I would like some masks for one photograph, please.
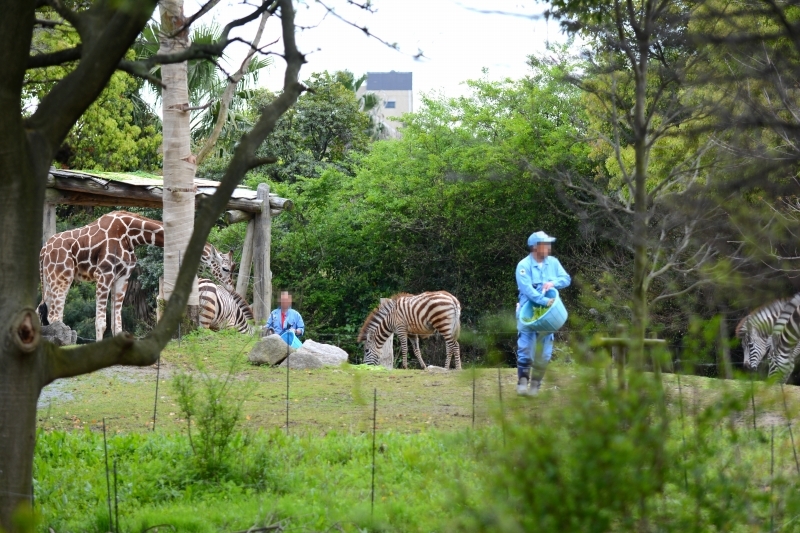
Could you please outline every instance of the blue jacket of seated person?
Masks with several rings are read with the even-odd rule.
[[[284,323],[281,323],[281,309],[278,308],[272,311],[265,327],[267,330],[272,329],[276,334],[281,335],[286,331],[294,329],[297,336],[302,336],[304,332],[304,322],[299,312],[291,308],[286,311]]]

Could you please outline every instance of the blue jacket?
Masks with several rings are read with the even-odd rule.
[[[516,279],[519,290],[519,300],[520,308],[529,301],[540,306],[545,306],[549,300],[540,291],[544,282],[552,282],[555,288],[559,290],[569,286],[571,282],[571,277],[564,269],[557,258],[549,256],[541,263],[537,263],[530,254],[518,263],[516,270]]]
[[[297,335],[300,336],[304,334],[304,323],[300,314],[295,310],[291,308],[286,312],[285,324],[281,324],[281,309],[277,308],[271,312],[265,329],[273,329],[277,335],[282,335],[286,330],[293,329],[297,330]]]

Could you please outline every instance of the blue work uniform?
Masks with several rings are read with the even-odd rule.
[[[569,286],[571,282],[570,276],[555,257],[549,256],[539,264],[530,254],[518,263],[515,274],[519,292],[519,305],[517,309],[517,316],[522,307],[529,301],[541,306],[547,305],[548,299],[541,291],[544,282],[551,282],[555,288],[559,290]],[[543,335],[541,357],[535,358],[537,339],[537,332],[527,331],[519,331],[518,336],[517,361],[518,374],[521,378],[529,369],[533,368],[532,378],[540,380],[552,355],[554,333]]]
[[[288,330],[295,329],[298,336],[302,336],[304,332],[304,323],[300,314],[295,310],[291,308],[286,311],[284,323],[281,323],[281,309],[277,308],[271,312],[270,316],[264,329],[272,329],[276,334],[281,335]]]

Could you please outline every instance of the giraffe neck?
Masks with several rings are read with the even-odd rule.
[[[132,246],[151,245],[164,248],[164,236],[163,223],[149,219],[139,218],[131,220],[127,225],[128,230],[127,234]]]

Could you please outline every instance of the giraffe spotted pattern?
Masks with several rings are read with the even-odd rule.
[[[164,235],[162,222],[143,217],[126,211],[116,211],[104,215],[94,222],[82,227],[56,234],[50,238],[40,252],[40,268],[43,298],[48,322],[63,321],[63,316],[66,296],[73,281],[96,282],[96,340],[102,339],[106,326],[106,313],[108,298],[112,297],[113,313],[113,325],[112,330],[115,335],[122,331],[121,310],[130,275],[136,264],[135,247],[142,245],[164,246]],[[232,252],[223,255],[210,244],[205,244],[201,262],[210,268],[217,280],[228,290],[233,290],[232,277],[234,266]]]

